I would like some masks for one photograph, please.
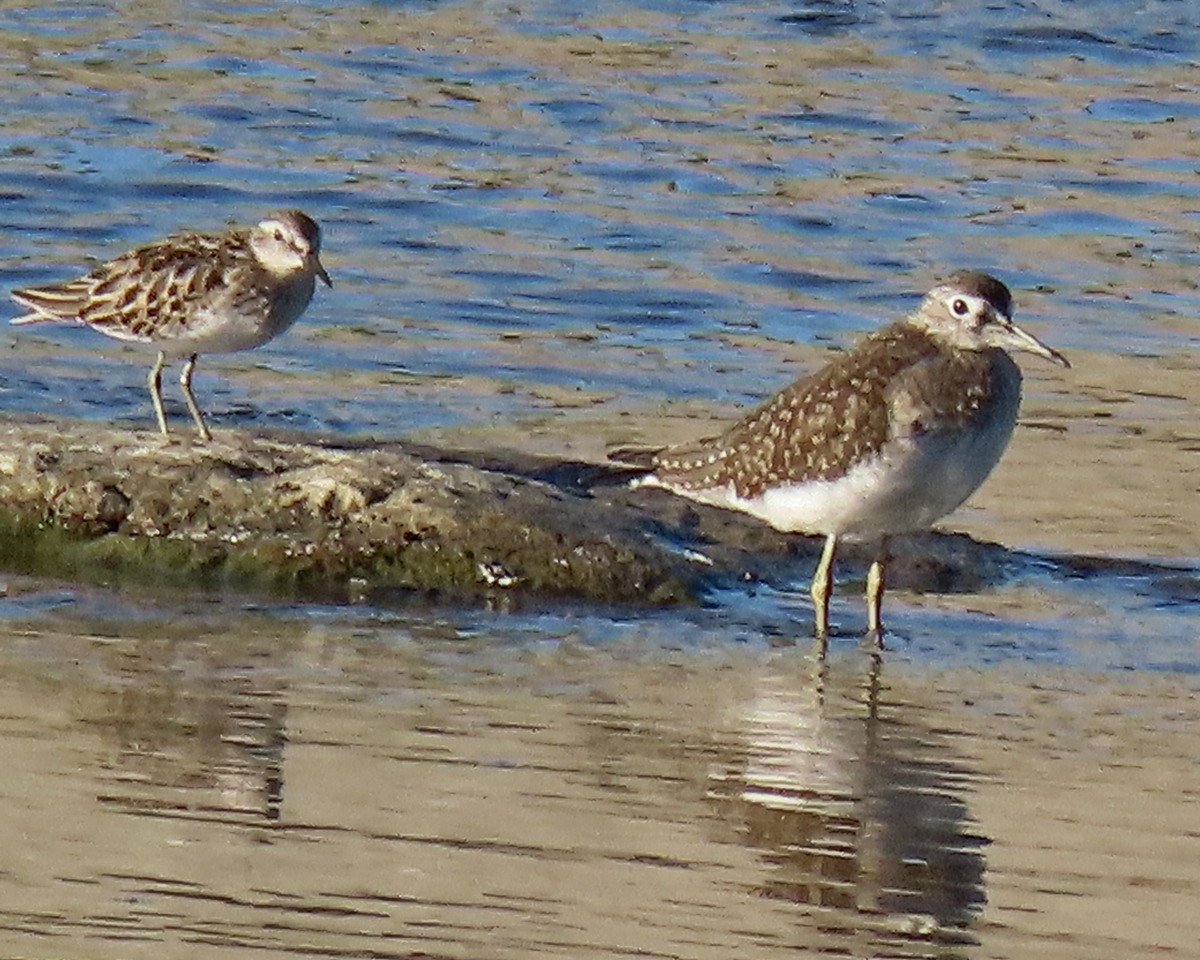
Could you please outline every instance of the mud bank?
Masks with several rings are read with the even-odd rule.
[[[657,604],[684,602],[697,596],[703,586],[686,561],[649,541],[631,521],[600,500],[570,494],[537,479],[414,455],[400,447],[359,449],[327,443],[287,442],[223,430],[211,445],[84,424],[38,423],[9,425],[0,434],[0,562],[11,571],[66,579],[235,589],[242,592],[341,599],[410,591],[465,598],[501,593]]]
[[[266,438],[224,429],[212,444],[72,422],[11,423],[0,430],[0,566],[11,572],[73,581],[208,590],[311,600],[392,602],[415,596],[453,602],[566,600],[651,606],[698,602],[715,587],[762,583],[802,589],[811,574],[821,539],[784,535],[739,514],[696,506],[661,491],[627,489],[624,473],[606,466],[527,452],[311,438]],[[1156,581],[1178,575],[1174,568],[1108,559],[1033,556],[960,534],[932,533],[893,540],[890,589],[924,593],[975,595],[1023,576],[1031,568],[1059,577],[1147,575]],[[860,578],[874,547],[847,544],[839,555],[839,580]]]
[[[404,444],[371,445],[337,440],[263,438],[224,429],[211,444],[71,422],[13,423],[0,430],[0,563],[12,572],[77,581],[192,588],[310,599],[389,599],[414,594],[473,603],[494,597],[562,599],[657,606],[697,601],[715,584],[804,582],[821,541],[781,535],[752,520],[715,509],[697,508],[659,491],[630,491],[617,469],[507,450],[456,450]],[[1003,576],[1006,550],[963,537],[914,537],[899,547],[896,585],[917,590],[972,591]],[[870,554],[847,548],[849,564]]]

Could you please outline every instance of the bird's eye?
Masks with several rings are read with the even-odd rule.
[[[953,301],[951,308],[954,314],[959,317],[962,317],[967,315],[969,311],[969,305],[963,298],[958,298]]]

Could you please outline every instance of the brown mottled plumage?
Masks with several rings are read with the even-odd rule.
[[[300,210],[288,210],[268,218],[251,228],[240,228],[217,234],[183,233],[131,250],[97,267],[83,277],[60,284],[13,291],[12,298],[31,312],[11,321],[17,325],[46,321],[76,321],[118,340],[152,345],[160,351],[148,381],[160,431],[168,433],[161,398],[160,374],[167,356],[188,356],[180,379],[188,406],[203,439],[211,438],[190,388],[192,372],[199,353],[240,351],[258,346],[288,329],[310,303],[317,277],[332,285],[320,261],[320,227]]]
[[[267,302],[266,272],[249,253],[248,230],[237,230],[225,235],[179,234],[125,253],[80,278],[49,289],[16,291],[21,304],[46,312],[61,309],[59,316],[75,320],[116,339],[140,342],[174,341],[188,334],[190,306],[231,289],[233,305],[243,309],[265,309]]]
[[[879,454],[893,427],[889,398],[907,389],[919,410],[914,428],[926,422],[962,429],[976,415],[993,386],[995,356],[981,353],[962,354],[941,347],[935,339],[905,323],[897,323],[868,337],[854,351],[842,354],[817,373],[789,385],[719,437],[688,447],[673,448],[655,457],[655,474],[675,488],[700,489],[731,484],[740,498],[757,497],[765,488],[783,483],[836,479],[865,458]]]
[[[870,629],[878,633],[887,536],[925,528],[956,507],[982,483],[1003,452],[1015,423],[1020,394],[1020,371],[1005,350],[1022,349],[1066,365],[1066,359],[1011,323],[1011,294],[1001,282],[985,274],[964,270],[935,287],[912,316],[868,336],[820,370],[783,389],[719,437],[658,453],[639,485],[658,486],[694,500],[747,512],[782,530],[826,534],[826,548],[813,583],[818,635],[826,635],[830,568],[839,538],[880,539],[884,545],[867,581]]]

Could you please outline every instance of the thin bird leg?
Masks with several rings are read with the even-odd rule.
[[[882,600],[885,587],[885,572],[887,563],[890,558],[888,537],[883,537],[879,551],[868,572],[866,584],[866,596],[868,620],[868,632],[874,635],[878,644],[882,644],[882,629],[881,616]]]
[[[823,641],[827,638],[829,623],[828,608],[832,585],[832,567],[837,547],[837,536],[831,533],[826,539],[820,559],[813,577],[810,592],[814,605],[815,628],[817,637]]]
[[[161,394],[161,376],[165,361],[165,354],[160,352],[149,373],[147,380],[152,402],[160,432],[164,435],[168,435],[168,431]]]
[[[182,369],[179,381],[189,410],[196,424],[201,439],[205,441],[211,441],[212,437],[193,394],[191,384],[193,371],[199,355],[192,354]]]

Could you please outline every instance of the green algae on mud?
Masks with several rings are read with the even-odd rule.
[[[14,572],[74,580],[212,589],[316,599],[371,598],[411,592],[468,600],[503,595],[658,605],[692,601],[703,590],[699,579],[677,556],[651,541],[613,506],[520,475],[418,457],[397,447],[355,447],[282,442],[225,431],[208,447],[184,438],[97,428],[40,423],[11,424],[0,432],[0,564]]]

